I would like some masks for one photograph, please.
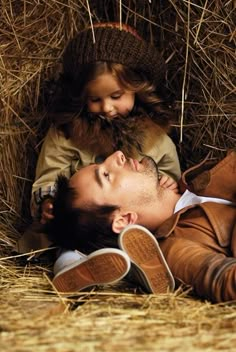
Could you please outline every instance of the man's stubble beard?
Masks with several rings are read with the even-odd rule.
[[[149,189],[148,193],[144,188],[142,196],[140,200],[141,201],[143,205],[150,204],[156,201],[157,197],[159,200],[162,196],[162,190],[159,184],[158,170],[156,162],[150,157],[149,156],[145,156],[142,160],[141,162],[145,167],[143,174],[149,178],[151,184],[152,182],[154,186],[152,190]]]
[[[158,189],[159,187],[159,179],[158,174],[159,176],[157,165],[155,161],[150,157],[149,156],[145,156],[142,160],[141,162],[145,167],[144,174],[145,174],[155,181],[156,181],[157,185]]]

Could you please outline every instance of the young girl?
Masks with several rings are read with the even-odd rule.
[[[176,182],[180,176],[180,168],[175,146],[167,134],[172,113],[171,109],[163,98],[165,71],[165,63],[159,52],[154,47],[143,41],[133,29],[123,24],[121,31],[118,24],[114,23],[98,24],[79,33],[71,41],[63,54],[63,72],[51,114],[53,121],[53,125],[50,129],[43,144],[38,161],[35,180],[32,190],[32,215],[43,223],[47,222],[52,216],[53,200],[56,177],[61,173],[70,176],[79,168],[103,159],[116,150],[121,150],[127,155],[134,158],[140,159],[145,155],[149,155],[158,163],[161,182],[165,187],[177,188]]]
[[[125,25],[120,29],[118,24],[113,23],[98,24],[79,33],[70,42],[65,50],[63,57],[63,71],[52,107],[50,112],[53,122],[44,141],[37,164],[35,181],[33,185],[31,206],[33,218],[37,220],[31,228],[22,236],[17,245],[18,252],[28,252],[33,249],[47,248],[50,244],[39,223],[46,224],[52,217],[53,199],[56,189],[55,184],[59,173],[69,177],[78,169],[91,163],[99,162],[118,149],[123,151],[125,155],[139,160],[145,155],[151,156],[158,164],[161,184],[165,187],[170,187],[177,190],[177,182],[180,177],[180,168],[175,145],[167,134],[172,116],[172,111],[164,97],[165,63],[162,57],[158,51],[139,37],[135,30]],[[71,251],[65,251],[59,258],[55,264],[54,270],[57,277],[61,270],[65,274],[65,267],[74,262],[81,263],[87,260],[83,254]]]

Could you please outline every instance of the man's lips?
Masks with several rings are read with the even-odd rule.
[[[135,159],[130,158],[130,161],[132,166],[135,171],[139,171],[139,167],[140,163]]]

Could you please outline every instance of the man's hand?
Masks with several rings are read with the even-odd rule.
[[[45,224],[55,216],[52,215],[53,207],[53,200],[50,198],[43,200],[41,207],[42,212],[41,213],[41,218],[40,222],[41,224]]]
[[[166,175],[161,175],[159,181],[160,186],[164,187],[162,188],[167,188],[172,190],[176,193],[180,192],[179,191],[178,187],[178,183],[170,177]]]

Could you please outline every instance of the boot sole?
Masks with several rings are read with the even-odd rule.
[[[112,253],[110,250],[106,253],[107,249],[103,249],[92,253],[92,255],[88,256],[83,262],[75,263],[70,268],[66,267],[63,271],[59,272],[54,278],[52,282],[57,291],[66,293],[79,291],[92,286],[109,284],[114,283],[122,279],[128,272],[130,268],[130,262],[128,256],[120,250],[112,249]]]
[[[132,225],[122,232],[119,237],[119,247],[128,254],[132,264],[132,269],[134,269],[137,279],[145,287],[147,291],[155,294],[160,293],[173,292],[175,283],[172,275],[165,260],[158,243],[154,236],[146,229],[138,225]]]

